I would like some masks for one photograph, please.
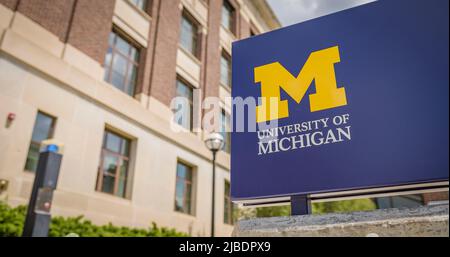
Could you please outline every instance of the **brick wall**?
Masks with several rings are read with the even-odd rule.
[[[108,38],[112,28],[112,19],[114,11],[115,0],[77,0],[73,16],[73,21],[68,36],[67,42],[83,52],[101,64],[103,64],[108,45]]]
[[[57,36],[63,42],[67,42],[80,50],[101,64],[103,64],[105,54],[107,49],[108,37],[112,27],[112,18],[115,4],[115,0],[97,0],[93,1],[89,0],[0,0],[0,3],[13,10],[16,10],[29,18]]]
[[[64,41],[68,32],[71,15],[74,3],[74,0],[21,0],[17,6],[17,10],[57,36],[61,41]]]
[[[219,48],[220,44],[220,34],[219,34],[221,22],[221,15],[222,1],[218,0],[213,1],[209,1],[209,13],[208,17],[209,21],[208,28],[207,47],[206,52],[206,65],[207,71],[205,75],[204,97],[213,96],[219,96],[220,72],[220,59],[221,53]]]
[[[156,42],[155,42],[153,70],[151,76],[150,94],[163,103],[169,106],[172,99],[175,95],[176,76],[175,72],[177,52],[179,39],[179,34],[181,19],[181,11],[178,7],[181,0],[164,0],[160,2],[159,10],[158,29],[156,36]]]
[[[240,37],[241,39],[250,37],[250,30],[251,26],[249,22],[247,21],[242,17],[240,19]]]
[[[206,75],[208,67],[207,66],[207,58],[206,60],[207,54],[207,39],[208,35],[202,32],[200,34],[199,32],[200,42],[199,46],[200,50],[201,69],[200,74],[200,84],[201,90],[204,90],[205,85],[206,81]]]
[[[14,10],[16,10],[17,6],[18,0],[0,0],[0,4],[2,4],[8,8]]]
[[[149,5],[147,11],[152,18],[149,34],[149,38],[148,47],[142,53],[143,59],[140,64],[141,68],[140,69],[140,73],[137,85],[136,94],[141,94],[149,95],[150,91],[150,85],[152,72],[154,51],[155,51],[156,36],[158,21],[159,17],[158,16],[160,0],[153,0],[148,2]]]

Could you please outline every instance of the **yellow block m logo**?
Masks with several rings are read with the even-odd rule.
[[[339,48],[337,46],[321,50],[311,53],[305,64],[297,77],[295,77],[278,62],[273,63],[254,68],[254,75],[255,83],[261,83],[261,96],[262,100],[261,105],[256,107],[256,119],[258,123],[273,120],[289,117],[288,103],[287,100],[281,100],[280,95],[280,88],[282,89],[299,104],[303,98],[314,79],[317,93],[309,95],[310,105],[311,112],[319,111],[347,105],[345,88],[337,88],[334,64],[340,62]]]

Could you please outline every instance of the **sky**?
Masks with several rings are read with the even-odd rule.
[[[375,0],[267,0],[272,7],[275,13],[279,19],[283,26],[286,26],[325,15],[343,10],[363,4],[374,1]]]

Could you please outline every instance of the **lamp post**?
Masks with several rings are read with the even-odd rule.
[[[205,140],[205,144],[208,149],[213,153],[213,160],[212,165],[213,163],[212,176],[212,206],[211,227],[211,237],[214,237],[215,233],[214,234],[215,222],[215,166],[216,156],[217,152],[223,148],[224,144],[224,139],[222,135],[218,133],[212,133],[207,136]]]

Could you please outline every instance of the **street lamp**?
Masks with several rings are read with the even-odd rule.
[[[212,184],[212,206],[211,227],[211,237],[214,237],[215,213],[215,167],[216,153],[223,148],[224,144],[224,139],[222,135],[218,133],[212,133],[207,136],[205,140],[205,144],[208,149],[213,153],[213,157]]]

